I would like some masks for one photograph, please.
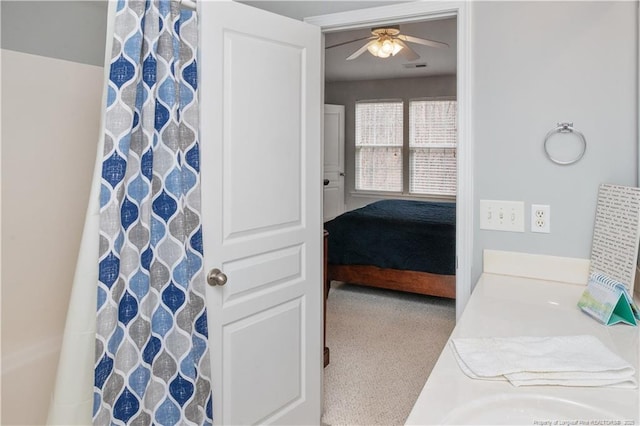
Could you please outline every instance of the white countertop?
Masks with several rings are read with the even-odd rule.
[[[507,382],[470,379],[461,371],[447,343],[405,423],[410,425],[445,424],[525,424],[532,425],[585,424],[640,425],[640,394],[638,390],[607,387],[524,386],[516,387]],[[635,367],[637,380],[639,361],[639,328],[626,325],[604,326],[582,312],[576,305],[585,287],[581,285],[486,273],[480,277],[468,304],[450,338],[467,337],[560,336],[589,334],[597,337],[609,348]]]

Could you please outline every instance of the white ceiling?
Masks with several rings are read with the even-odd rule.
[[[449,19],[412,23],[400,24],[401,34],[442,42],[449,44],[449,48],[436,48],[413,43],[406,43],[421,57],[411,62],[403,58],[402,52],[393,57],[383,59],[375,57],[368,52],[349,62],[345,59],[367,42],[367,39],[325,50],[325,78],[327,82],[353,80],[367,80],[389,78],[423,77],[427,76],[456,74],[456,18]],[[346,41],[370,36],[370,28],[325,34],[325,45],[329,46]],[[426,67],[414,68],[408,68],[404,65],[414,65],[426,63]]]
[[[316,16],[354,10],[394,4],[410,2],[412,0],[392,0],[388,1],[368,0],[353,0],[349,1],[337,0],[326,0],[322,1],[306,0],[286,0],[282,1],[262,0],[253,0],[249,1],[241,0],[235,0],[235,1],[278,14],[300,20],[302,20],[307,17]]]
[[[409,44],[421,57],[411,63],[427,63],[425,68],[406,68],[403,64],[410,64],[400,54],[386,59],[377,58],[366,52],[353,61],[344,60],[366,42],[365,40],[325,50],[325,81],[367,80],[389,78],[401,78],[456,74],[456,21],[454,17],[449,19],[401,24],[400,29],[402,34],[448,43],[450,48],[439,49],[411,43]],[[235,0],[245,4],[285,16],[301,20],[308,17],[406,2],[401,0],[391,1],[309,1],[305,0],[293,1],[275,1],[265,0],[249,1]],[[327,46],[349,40],[370,36],[370,27],[360,29],[330,33],[326,33],[325,45]]]

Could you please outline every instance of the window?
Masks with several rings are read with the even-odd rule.
[[[409,147],[410,151],[409,170],[409,192],[413,194],[421,194],[455,196],[457,175],[456,171],[457,119],[457,101],[447,101],[443,100],[433,101],[410,101],[409,106]]]
[[[360,102],[356,104],[355,154],[356,160],[355,169],[356,173],[355,186],[357,190],[401,192],[403,187],[402,160],[403,138],[403,102]]]
[[[355,137],[355,190],[360,191],[375,191],[405,193],[413,195],[456,196],[456,186],[457,104],[455,100],[417,100],[408,102],[408,134],[405,136],[404,121],[404,102],[397,101],[356,102]]]

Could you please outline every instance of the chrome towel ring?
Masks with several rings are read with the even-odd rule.
[[[557,127],[548,132],[545,137],[544,142],[544,150],[546,155],[549,160],[557,164],[562,165],[570,165],[575,163],[579,161],[584,155],[586,151],[587,144],[584,136],[581,132],[573,128],[573,122],[562,122],[557,124]],[[550,137],[557,133],[573,133],[578,137],[582,144],[582,148],[579,154],[573,159],[566,161],[562,161],[555,158],[549,153],[548,144]]]

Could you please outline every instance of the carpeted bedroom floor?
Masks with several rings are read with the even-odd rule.
[[[327,303],[326,339],[330,352],[330,364],[324,369],[324,412],[322,423],[328,425],[403,425],[429,374],[455,325],[455,300],[398,292],[333,282]]]

